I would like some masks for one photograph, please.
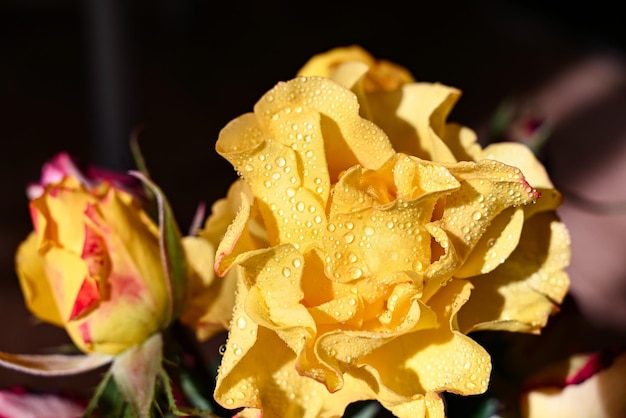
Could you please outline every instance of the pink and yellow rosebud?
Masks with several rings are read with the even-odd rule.
[[[20,246],[16,256],[16,268],[27,306],[39,319],[64,327],[75,344],[83,351],[115,355],[130,347],[140,344],[153,334],[165,328],[171,320],[168,284],[161,260],[158,227],[143,210],[133,195],[104,181],[90,187],[72,175],[63,175],[60,181],[44,184],[40,194],[29,202],[34,230]]]

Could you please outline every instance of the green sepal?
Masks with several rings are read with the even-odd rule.
[[[131,407],[135,418],[151,418],[150,410],[155,399],[156,378],[162,368],[163,352],[163,340],[161,334],[154,334],[140,345],[132,347],[118,355],[112,364],[111,373],[116,384],[124,398]]]
[[[170,310],[164,325],[170,325],[179,315],[185,297],[188,277],[188,268],[184,250],[182,244],[182,236],[172,210],[171,205],[161,189],[150,179],[140,172],[132,171],[131,174],[141,180],[152,192],[155,196],[158,210],[159,242],[161,253],[162,264],[168,280],[168,288],[170,299]]]
[[[159,373],[159,380],[163,387],[168,404],[169,412],[170,412],[177,416],[190,416],[204,418],[220,418],[210,411],[196,408],[190,408],[178,407],[175,401],[169,376],[162,368]]]

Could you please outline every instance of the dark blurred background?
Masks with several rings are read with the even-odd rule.
[[[551,103],[571,104],[570,98],[550,99],[551,83],[590,57],[608,63],[609,71],[585,78],[602,82],[603,77],[621,80],[603,91],[610,99],[610,115],[602,106],[556,112],[553,152],[565,147],[585,150],[578,157],[555,167],[585,166],[613,154],[611,146],[593,156],[583,144],[597,144],[604,131],[610,128],[609,144],[624,142],[624,95],[621,63],[626,37],[616,8],[607,2],[530,1],[369,2],[343,1],[291,2],[284,0],[214,2],[203,0],[0,0],[0,243],[0,351],[25,353],[68,342],[63,331],[41,324],[35,325],[24,307],[13,267],[13,253],[31,229],[24,189],[26,184],[37,179],[43,162],[63,149],[83,162],[121,170],[133,168],[127,141],[134,129],[141,127],[139,141],[153,178],[167,193],[183,230],[189,226],[198,202],[210,203],[224,195],[236,173],[213,150],[219,130],[234,117],[251,110],[255,102],[278,81],[290,79],[311,56],[337,46],[359,44],[379,58],[386,58],[408,67],[418,80],[440,82],[460,88],[464,94],[449,119],[477,129],[483,142],[489,140],[487,128],[494,113],[506,99],[546,98]],[[62,379],[37,379],[0,369],[0,389],[20,384],[35,388],[77,386]],[[607,333],[626,330],[626,319],[602,321],[602,313],[592,319]],[[626,200],[623,186],[615,188],[626,176],[619,162],[617,178],[605,193],[607,197]],[[611,272],[622,283],[614,289],[626,295],[622,270]],[[598,238],[608,251],[622,251],[621,241],[611,244]],[[554,178],[576,178],[565,167]]]

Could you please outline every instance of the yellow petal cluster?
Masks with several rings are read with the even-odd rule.
[[[42,194],[29,203],[34,230],[20,246],[16,256],[16,268],[27,306],[37,316],[43,320],[65,328],[75,344],[84,352],[94,352],[114,355],[142,342],[168,325],[170,300],[167,281],[161,261],[158,228],[130,194],[105,182],[94,188],[88,188],[73,176],[66,176],[60,182],[47,185]]]
[[[561,201],[539,161],[522,145],[498,144],[481,149],[472,130],[445,121],[461,92],[440,84],[415,82],[406,69],[374,58],[360,47],[346,47],[315,56],[293,80],[279,83],[256,103],[254,111],[232,120],[221,132],[215,149],[241,174],[229,193],[232,220],[217,248],[215,270],[218,275],[237,274],[237,291],[228,340],[217,378],[216,398],[225,408],[243,408],[242,417],[262,413],[266,417],[332,417],[342,415],[348,403],[374,398],[398,417],[443,417],[445,408],[440,394],[446,391],[464,395],[480,394],[487,389],[491,369],[490,356],[466,333],[488,329],[539,332],[568,290],[569,237],[554,211]],[[224,231],[223,224],[208,231]]]

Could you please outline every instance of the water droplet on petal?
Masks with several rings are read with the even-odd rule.
[[[246,324],[246,319],[244,317],[240,317],[237,321],[237,324],[238,328],[243,329],[246,327],[247,323]]]
[[[352,268],[348,271],[350,272],[350,276],[354,279],[357,279],[361,277],[363,273],[361,269],[359,268]]]

